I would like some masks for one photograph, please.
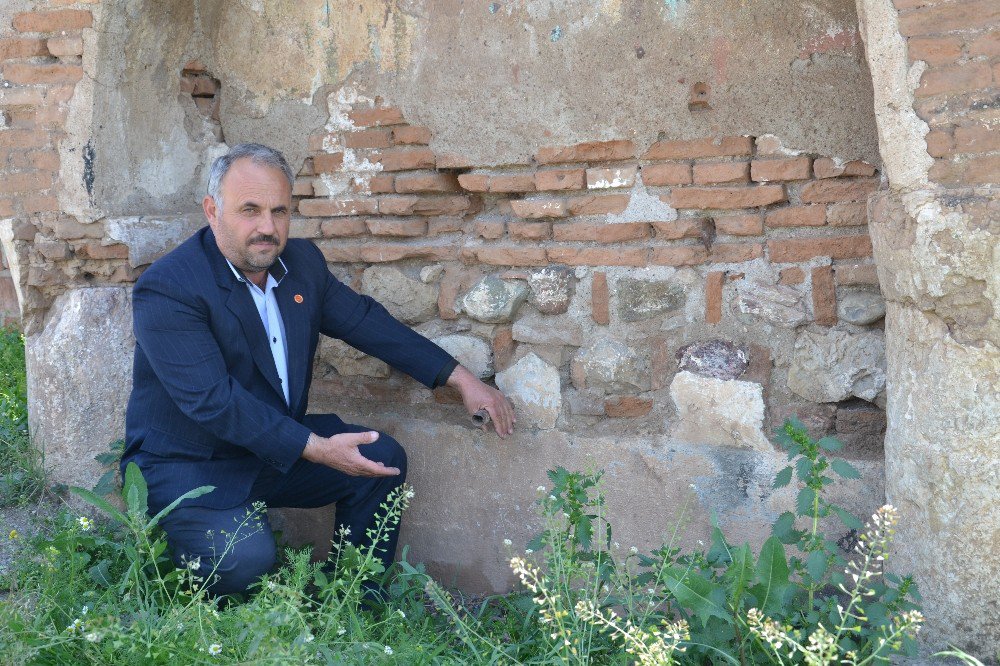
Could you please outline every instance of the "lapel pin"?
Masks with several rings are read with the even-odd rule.
[[[295,294],[294,297],[294,301],[299,304],[303,303],[303,296],[300,294]]]

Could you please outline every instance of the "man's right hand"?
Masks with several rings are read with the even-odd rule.
[[[370,460],[361,454],[358,447],[375,442],[378,438],[378,433],[373,431],[358,433],[344,433],[325,438],[312,433],[309,437],[301,457],[311,462],[328,466],[351,476],[374,477],[400,475],[400,469],[393,467],[386,467],[383,463]]]

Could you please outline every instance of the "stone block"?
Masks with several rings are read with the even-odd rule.
[[[838,402],[854,396],[869,401],[875,401],[885,388],[885,341],[881,331],[870,331],[855,333],[839,330],[830,330],[819,332],[803,330],[796,340],[788,377],[788,387],[798,395],[814,402]]]
[[[615,283],[615,296],[618,314],[622,321],[633,322],[651,318],[683,308],[686,301],[686,292],[682,285],[666,280],[639,279],[628,277],[619,277]]]
[[[749,279],[740,282],[737,287],[737,301],[740,311],[760,318],[775,326],[794,328],[806,322],[809,317],[802,293],[795,288],[783,285],[766,284],[756,280]]]
[[[395,317],[409,324],[421,323],[435,316],[438,297],[437,287],[432,284],[426,284],[417,278],[410,277],[398,268],[391,266],[371,266],[363,272],[360,291],[381,303]]]
[[[578,351],[572,362],[572,372],[577,388],[599,389],[615,393],[625,393],[649,390],[649,369],[635,350],[619,341],[607,338],[601,338]]]
[[[461,309],[472,318],[485,323],[502,323],[512,321],[517,311],[527,298],[528,294],[528,286],[521,281],[503,280],[491,274],[479,280],[464,296],[461,301]]]
[[[454,357],[462,366],[481,379],[489,378],[494,375],[493,353],[489,344],[476,336],[461,334],[453,334],[434,338],[433,341]]]
[[[512,402],[520,424],[525,423],[541,429],[553,429],[562,409],[561,382],[558,369],[542,360],[533,353],[529,353],[512,366],[496,375],[496,384]]]
[[[720,339],[714,339],[690,344],[680,348],[677,353],[679,370],[689,372],[700,376],[724,380],[738,379],[749,368],[749,357],[747,353],[729,341]]]
[[[765,411],[762,386],[758,383],[704,377],[687,371],[677,372],[670,386],[670,395],[676,407],[676,418],[670,433],[672,438],[685,442],[749,448],[764,452],[772,451],[773,447],[763,433]]]
[[[837,311],[839,319],[855,325],[866,325],[874,323],[884,318],[886,311],[885,299],[877,291],[868,289],[840,289],[837,295]]]
[[[388,365],[379,359],[369,356],[340,340],[323,336],[320,342],[317,356],[320,361],[333,367],[340,376],[359,376],[381,378],[387,378],[390,374],[390,369]]]

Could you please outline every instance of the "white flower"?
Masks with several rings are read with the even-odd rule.
[[[92,520],[85,516],[80,516],[77,521],[79,524],[82,530],[87,531],[91,530],[94,524]]]
[[[384,653],[387,655],[391,655],[393,654],[393,650],[390,646],[386,645],[385,647],[384,645]]]
[[[346,629],[341,627],[337,631],[337,635],[340,636],[344,635],[346,633]]]
[[[221,644],[213,643],[208,647],[208,653],[213,656],[216,656],[222,653],[222,648]]]
[[[525,554],[528,555],[532,554],[534,552],[531,548],[525,550]]]
[[[631,546],[629,550],[631,554],[636,555],[634,554],[638,554],[638,548],[635,546]]]
[[[510,539],[506,538],[503,541],[504,546],[510,547],[512,545],[512,541]]]
[[[85,635],[85,639],[89,642],[95,643],[99,641],[100,639],[99,635],[95,632],[91,632]]]
[[[304,638],[304,642],[309,643],[313,642],[315,638],[313,634],[309,633]]]
[[[275,591],[278,587],[277,583],[274,581],[267,581],[267,586],[270,591]]]
[[[88,605],[84,605],[81,609],[81,615],[86,615],[89,611],[89,607]]]
[[[188,561],[186,565],[189,570],[194,571],[200,569],[201,565],[200,560],[200,556],[195,558]]]
[[[536,490],[541,493],[546,491],[546,490],[545,486],[541,485],[539,486],[538,486]]]
[[[397,609],[397,612],[401,618],[405,619],[406,617],[405,613],[403,610],[399,609]]]
[[[550,494],[548,498],[549,500],[554,501],[556,500],[556,496],[552,494]]]

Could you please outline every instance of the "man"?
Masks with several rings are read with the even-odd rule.
[[[121,466],[136,462],[148,483],[150,512],[156,512],[188,490],[209,484],[216,490],[182,503],[162,521],[176,563],[199,563],[202,576],[214,571],[211,590],[218,595],[243,591],[275,564],[275,544],[265,515],[257,532],[244,523],[255,501],[274,507],[317,507],[336,502],[336,525],[360,548],[370,545],[366,534],[382,501],[406,479],[406,455],[392,437],[344,422],[334,414],[305,414],[318,334],[337,337],[433,388],[445,384],[458,389],[470,414],[485,408],[502,438],[513,432],[514,415],[510,404],[499,391],[482,383],[439,347],[397,321],[373,299],[358,295],[331,275],[319,250],[307,240],[288,239],[293,174],[281,153],[259,144],[240,144],[214,162],[203,206],[209,225],[152,265],[137,281],[133,293],[136,344],[132,391],[126,414],[126,446]],[[399,528],[380,546],[384,564],[392,563]]]

